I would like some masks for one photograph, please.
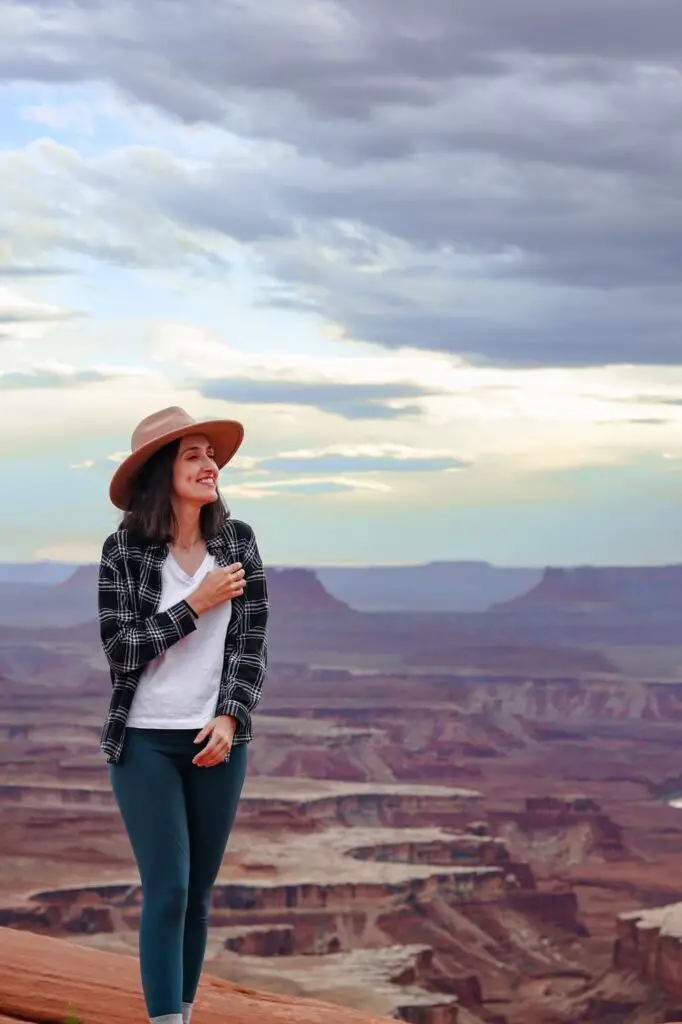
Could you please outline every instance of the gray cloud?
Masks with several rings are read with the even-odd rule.
[[[36,323],[41,322],[58,322],[82,315],[74,311],[54,309],[38,306],[6,306],[0,305],[0,324]]]
[[[629,405],[634,404],[657,406],[682,406],[682,397],[668,396],[657,394],[640,394],[631,396],[620,396],[607,398],[606,400],[615,403],[620,404],[624,403]]]
[[[260,380],[226,378],[198,382],[197,388],[204,397],[238,403],[269,404],[286,404],[310,406],[339,415],[347,419],[390,419],[421,412],[419,406],[403,400],[426,396],[434,393],[417,385],[403,384],[349,384],[319,383],[309,384],[292,381]],[[388,400],[401,401],[400,407],[392,407],[385,404]]]
[[[36,278],[56,276],[64,276],[73,274],[73,271],[68,268],[57,266],[49,266],[13,264],[0,264],[0,278]]]
[[[103,374],[97,371],[81,371],[70,374],[41,371],[39,372],[11,372],[0,374],[0,390],[56,389],[77,387],[95,383],[105,382],[116,378],[112,375]]]
[[[641,396],[636,400],[642,404],[650,404],[668,406],[682,406],[682,398],[674,398],[657,396],[651,397],[645,397]]]
[[[671,422],[669,419],[653,417],[646,417],[644,418],[633,418],[628,421],[629,423],[639,425],[665,425]]]
[[[149,150],[69,171],[77,183],[100,192],[94,213],[115,223],[116,229],[79,237],[77,223],[64,223],[63,235],[77,251],[138,266],[160,260],[220,271],[222,258],[205,240],[193,250],[173,229],[223,234],[252,245],[286,289],[265,295],[263,302],[315,309],[344,326],[349,336],[395,347],[407,345],[444,350],[499,364],[576,366],[614,362],[681,363],[682,296],[676,277],[682,243],[682,189],[676,173],[682,151],[682,95],[679,84],[682,7],[676,0],[595,4],[589,0],[465,0],[453,7],[451,0],[344,0],[279,0],[276,6],[257,0],[217,5],[201,0],[56,3],[35,1],[4,6],[0,36],[0,77],[66,83],[105,80],[132,100],[150,105],[185,123],[213,123],[262,147],[253,162],[231,150],[200,170],[151,160]]]
[[[550,8],[539,0],[465,0],[454,10],[448,0],[426,0],[417,6],[408,0],[345,0],[343,6],[330,0],[281,0],[275,8],[261,0],[215,5],[206,0],[169,4],[161,0],[128,0],[117,5],[115,13],[103,0],[65,4],[55,0],[34,0],[5,11],[1,70],[5,76],[71,82],[93,77],[110,79],[137,98],[157,105],[188,121],[239,117],[228,88],[286,94],[332,118],[369,118],[379,104],[430,106],[438,86],[468,75],[490,77],[504,70],[517,54],[558,59],[557,72],[579,69],[583,76],[602,81],[609,61],[677,62],[682,31],[682,12],[675,0],[606,4],[596,10],[590,0],[558,0]]]

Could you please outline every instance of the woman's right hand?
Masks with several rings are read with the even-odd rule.
[[[198,587],[186,600],[192,609],[199,615],[208,610],[227,601],[242,595],[245,587],[245,573],[241,563],[234,563],[229,566],[216,568],[208,572]]]

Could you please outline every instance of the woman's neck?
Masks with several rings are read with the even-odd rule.
[[[176,531],[172,542],[172,546],[185,550],[191,549],[203,539],[200,524],[200,509],[193,505],[188,505],[179,502],[174,508],[176,524]]]

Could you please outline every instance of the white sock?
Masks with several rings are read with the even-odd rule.
[[[180,1013],[169,1014],[150,1018],[150,1024],[183,1024],[183,1015]]]
[[[183,1006],[182,1017],[183,1024],[190,1024],[191,1016],[192,1015],[193,1003],[183,1002]]]

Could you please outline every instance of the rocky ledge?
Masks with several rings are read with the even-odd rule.
[[[232,976],[234,970],[245,983],[270,990],[286,981],[293,991],[305,991],[311,998],[342,1002],[338,997],[345,992],[365,1008],[394,1020],[408,1021],[414,1024],[460,1024],[459,1002],[455,995],[428,991],[433,965],[433,950],[427,946],[395,946],[372,949],[357,949],[324,957],[292,956],[275,961],[241,955],[238,963],[228,958],[218,967],[210,965],[218,976]]]
[[[583,1024],[651,1024],[679,1024],[682,1020],[682,902],[651,908],[645,908],[618,914],[616,920],[616,935],[610,969],[583,985],[579,981],[571,991],[567,991],[561,1006],[562,1015],[555,1019],[579,1021]]]
[[[614,949],[614,967],[626,971],[635,971],[644,981],[660,985],[670,998],[682,1002],[682,902],[665,906],[620,914],[617,921],[617,937]]]
[[[43,1022],[62,1024],[74,1013],[83,1024],[132,1024],[147,1020],[140,992],[137,965],[134,958],[73,945],[56,939],[0,928],[0,1021]],[[320,1002],[264,993],[233,985],[218,978],[205,976],[198,995],[197,1006],[204,1024],[223,1024],[228,1018],[232,1024],[381,1024],[386,1018]]]

